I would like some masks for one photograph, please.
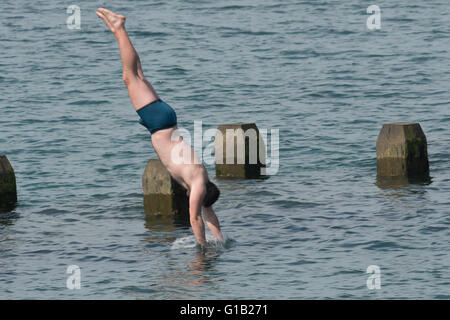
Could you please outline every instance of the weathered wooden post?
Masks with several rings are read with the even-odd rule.
[[[3,155],[0,155],[0,210],[8,210],[13,207],[17,201],[17,197],[16,180],[14,171],[7,157]]]
[[[376,145],[377,159],[377,172],[379,178],[398,178],[402,177],[411,178],[423,178],[427,179],[429,176],[429,166],[427,148],[427,141],[424,133],[419,123],[399,122],[384,124],[378,137]]]
[[[151,215],[160,216],[164,215],[169,216],[184,216],[189,217],[189,199],[187,195],[187,190],[175,181],[170,175],[159,159],[150,159],[147,164],[143,177],[144,208],[146,214]]]
[[[264,141],[255,123],[235,123],[233,124],[227,124],[219,125],[217,131],[215,138],[215,148],[216,176],[219,178],[260,178],[264,177],[263,171],[265,167],[265,148]]]

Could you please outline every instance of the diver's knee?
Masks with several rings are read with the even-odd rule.
[[[137,74],[132,73],[134,72],[123,72],[122,77],[122,79],[125,85],[128,87],[134,82],[136,83],[136,81],[144,81],[144,79],[140,79],[142,78]]]
[[[123,73],[122,78],[124,83],[127,87],[129,86],[131,82],[131,78],[129,74],[127,73]]]

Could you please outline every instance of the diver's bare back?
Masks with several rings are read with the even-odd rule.
[[[151,137],[152,144],[160,159],[168,171],[175,180],[188,190],[190,190],[192,184],[199,178],[208,179],[207,172],[203,165],[199,160],[195,152],[181,137],[177,137],[176,127],[156,131]]]

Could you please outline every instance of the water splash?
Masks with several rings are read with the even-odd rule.
[[[207,240],[206,249],[227,249],[236,241],[224,235],[225,244],[215,238],[215,237],[206,233],[206,242]],[[171,250],[176,250],[189,248],[193,248],[198,246],[194,236],[190,235],[191,236],[187,236],[179,238],[174,241],[171,246]]]

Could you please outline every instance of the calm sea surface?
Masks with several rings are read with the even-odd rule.
[[[13,212],[0,216],[0,299],[43,298],[76,299],[190,299],[425,298],[450,299],[450,150],[450,5],[448,1],[403,0],[399,1],[199,1],[72,1],[81,8],[81,30],[70,30],[66,25],[68,1],[2,0],[0,14],[0,154],[7,155],[17,174],[19,203]],[[141,177],[148,159],[156,156],[147,131],[139,125],[121,78],[121,65],[116,41],[94,12],[100,5],[126,15],[129,33],[141,57],[145,73],[160,94],[177,112],[180,126],[193,131],[194,121],[202,121],[204,130],[235,121],[255,122],[261,129],[279,129],[279,173],[264,181],[216,181],[212,164],[207,166],[223,195],[215,207],[228,240],[225,248],[211,248],[203,254],[196,247],[189,227],[148,219],[144,214]],[[413,184],[399,188],[377,187],[375,141],[383,123],[396,121],[420,122],[428,140],[432,184]],[[368,31],[366,8],[373,3],[381,7],[381,30]],[[368,265],[378,265],[381,270],[381,290],[369,290],[366,285]],[[81,290],[66,289],[68,265],[81,267]]]

